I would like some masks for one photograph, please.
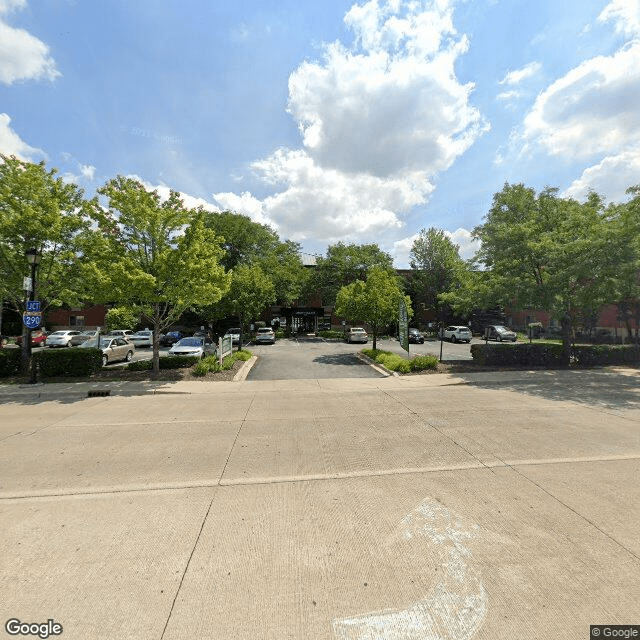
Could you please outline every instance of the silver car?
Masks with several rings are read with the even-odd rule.
[[[368,343],[368,335],[364,328],[360,327],[354,327],[349,330],[347,337],[347,343]]]
[[[516,342],[517,338],[516,333],[510,330],[502,325],[492,325],[485,328],[485,338],[488,340],[495,340],[500,342],[505,341],[509,341]]]
[[[215,345],[211,342],[207,342],[204,337],[194,336],[183,338],[175,343],[170,349],[168,353],[172,356],[194,356],[199,358],[203,358],[208,355],[213,355],[216,351]]]
[[[264,327],[266,328],[259,328],[256,333],[255,342],[257,344],[274,344],[276,339],[273,329]]]
[[[135,345],[127,341],[124,337],[118,336],[112,336],[106,335],[100,337],[100,342],[98,347],[98,342],[96,338],[86,341],[78,347],[81,348],[100,348],[103,354],[102,359],[102,367],[110,363],[120,360],[128,362],[132,360],[135,349]]]
[[[138,331],[127,338],[137,346],[135,347],[153,347],[153,332],[149,330]]]
[[[457,326],[451,325],[441,331],[441,337],[454,343],[457,342],[465,342],[470,343],[472,336],[471,330],[466,326]]]
[[[73,330],[60,330],[52,333],[47,336],[47,345],[50,347],[69,347],[73,337],[79,335],[81,331]]]

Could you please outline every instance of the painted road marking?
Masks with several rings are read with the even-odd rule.
[[[478,526],[465,523],[461,518],[434,499],[426,499],[400,522],[400,534],[405,539],[427,538],[433,545],[440,565],[444,570],[442,577],[423,599],[403,610],[386,610],[333,621],[334,636],[339,640],[471,640],[480,628],[487,612],[487,596],[479,574],[473,566],[471,552],[464,543],[478,532]]]

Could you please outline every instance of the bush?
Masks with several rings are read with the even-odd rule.
[[[21,349],[10,348],[12,349],[0,349],[0,377],[5,377],[17,375],[20,373],[21,359]]]
[[[380,350],[378,349],[366,348],[361,351],[364,355],[375,361],[378,356],[379,355],[383,353],[390,354],[391,352]]]
[[[203,376],[208,373],[210,369],[209,364],[202,360],[195,365],[193,371],[193,375],[198,376]]]
[[[430,355],[423,356],[418,356],[410,361],[411,369],[413,371],[419,371],[431,369],[432,370],[437,370],[438,360],[436,356]]]
[[[102,351],[98,349],[87,349],[65,348],[64,349],[48,350],[39,351],[33,354],[34,362],[39,369],[41,377],[55,377],[78,376],[84,377],[89,376],[102,368]]]
[[[196,356],[166,356],[160,358],[159,363],[160,369],[168,369],[187,368],[196,364],[201,360]],[[152,360],[146,360],[142,361],[132,362],[127,365],[127,369],[133,371],[146,371],[152,369]]]
[[[286,337],[285,331],[281,329],[277,329],[279,330],[275,331],[275,335],[276,339],[282,339]]]
[[[474,360],[482,365],[497,365],[560,366],[562,359],[562,345],[545,343],[521,344],[477,344],[471,345],[471,353]],[[598,366],[620,364],[640,364],[640,349],[634,345],[625,346],[611,345],[578,345],[571,348],[571,363],[578,366]]]

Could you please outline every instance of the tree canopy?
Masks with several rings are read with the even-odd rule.
[[[223,256],[220,240],[204,223],[204,212],[200,209],[186,209],[177,192],[171,191],[169,197],[163,201],[157,191],[146,189],[139,181],[119,176],[98,191],[106,199],[109,207],[105,211],[97,201],[93,202],[100,228],[86,236],[86,249],[92,259],[86,263],[84,273],[94,287],[96,302],[116,301],[134,306],[154,327],[153,366],[156,373],[159,367],[159,333],[174,323],[185,310],[196,307],[211,305],[219,301],[229,288],[231,277],[220,263]]]
[[[387,269],[380,266],[373,266],[368,271],[365,281],[357,280],[341,288],[337,296],[335,312],[351,321],[364,322],[369,326],[373,339],[373,348],[376,348],[379,331],[388,325],[397,321],[400,301],[404,298],[407,307],[408,315],[412,315],[411,303],[409,297],[404,295],[398,277]]]
[[[376,266],[393,273],[393,260],[391,256],[380,249],[377,244],[356,245],[340,243],[328,247],[326,257],[319,257],[313,278],[310,284],[321,296],[323,305],[334,304],[339,290],[344,286],[357,280],[364,281],[370,269]]]

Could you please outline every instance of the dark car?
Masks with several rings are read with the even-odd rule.
[[[172,331],[161,336],[159,342],[160,346],[171,346],[180,340],[182,336],[181,332],[177,331]]]
[[[505,341],[511,341],[516,342],[517,336],[515,332],[511,331],[505,327],[501,325],[489,325],[485,330],[485,338],[489,340],[495,340],[500,342]]]
[[[420,344],[424,344],[424,338],[422,334],[418,329],[414,328],[409,328],[408,333],[408,337],[409,343]]]

